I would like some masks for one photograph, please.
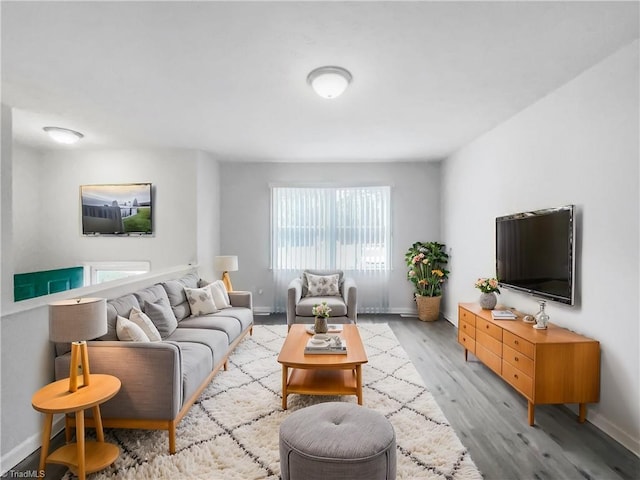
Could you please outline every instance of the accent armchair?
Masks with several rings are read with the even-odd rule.
[[[312,313],[313,306],[325,301],[331,309],[329,323],[357,323],[357,287],[354,280],[349,277],[345,277],[342,270],[305,270],[300,277],[293,279],[288,286],[287,309],[287,324],[289,328],[294,324],[314,324],[314,317]]]

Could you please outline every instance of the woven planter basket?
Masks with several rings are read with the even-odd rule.
[[[439,317],[441,296],[433,297],[422,296],[417,294],[415,295],[418,313],[418,318],[423,321],[436,321]]]

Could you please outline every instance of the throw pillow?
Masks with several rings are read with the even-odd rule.
[[[208,286],[201,288],[193,288],[183,287],[191,310],[191,316],[196,316],[214,313],[218,311],[217,306],[214,300],[210,287]]]
[[[144,333],[145,333],[149,340],[153,342],[161,340],[161,336],[158,330],[151,320],[147,315],[137,308],[132,308],[130,315],[129,320],[141,328]]]
[[[162,298],[153,303],[145,302],[144,313],[146,313],[158,330],[163,340],[173,333],[177,327],[177,321],[167,299]]]
[[[133,322],[119,315],[116,322],[116,331],[118,339],[122,341],[145,342],[149,342],[150,340],[141,328]]]
[[[228,294],[225,287],[223,282],[221,280],[217,280],[209,285],[213,298],[215,304],[218,309],[230,308],[231,306]]]
[[[308,291],[307,296],[311,297],[322,296],[335,296],[340,295],[339,288],[339,274],[328,275],[324,276],[316,275],[305,272],[305,275],[307,279],[308,287]]]

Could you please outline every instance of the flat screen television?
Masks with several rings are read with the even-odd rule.
[[[84,235],[153,235],[153,224],[152,183],[130,183],[123,184],[85,185],[80,187],[82,218],[82,230]]]
[[[496,218],[496,273],[500,286],[529,294],[545,299],[573,305],[575,296],[575,228],[574,205],[520,213]]]

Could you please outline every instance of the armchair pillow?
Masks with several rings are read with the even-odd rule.
[[[339,274],[325,275],[316,275],[306,272],[304,274],[307,280],[308,290],[307,296],[311,297],[324,296],[336,296],[340,295],[339,284]]]
[[[229,297],[223,282],[220,280],[218,280],[208,285],[211,291],[215,305],[217,309],[221,309],[230,308],[231,306]]]

